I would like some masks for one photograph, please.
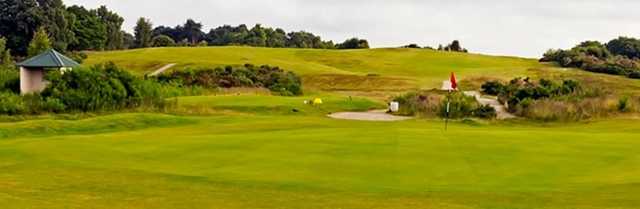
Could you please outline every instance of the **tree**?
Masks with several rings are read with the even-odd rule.
[[[620,55],[625,56],[629,58],[640,58],[640,40],[633,38],[623,37],[619,37],[619,38],[612,40],[608,43],[606,45],[607,49],[612,53],[616,55]]]
[[[4,36],[7,40],[6,47],[10,49],[15,53],[19,55],[27,55],[27,46],[29,43],[30,39],[38,28],[42,19],[42,13],[35,0],[0,0],[0,36]]]
[[[260,24],[256,24],[249,32],[249,34],[246,41],[245,41],[248,45],[255,46],[263,47],[267,45],[267,34]]]
[[[152,23],[147,19],[141,17],[137,22],[137,23],[134,29],[135,33],[135,46],[138,48],[146,48],[151,46],[152,44]]]
[[[337,45],[336,48],[341,49],[368,49],[369,47],[368,41],[364,39],[355,38],[351,38],[342,43]]]
[[[75,42],[75,35],[72,30],[72,27],[74,20],[73,16],[68,14],[65,6],[61,0],[37,0],[40,9],[42,14],[42,22],[41,26],[45,28],[49,32],[51,39],[53,48],[54,48],[60,51],[66,51],[69,44]]]
[[[13,66],[13,62],[10,51],[6,46],[7,41],[6,38],[2,37],[0,37],[0,67],[6,67]]]
[[[181,40],[180,37],[180,32],[173,28],[164,26],[161,25],[161,26],[156,27],[152,32],[153,36],[156,37],[162,35],[167,36],[172,38],[175,43],[177,40]]]
[[[454,40],[453,42],[444,47],[443,48],[441,44],[438,48],[438,50],[442,51],[446,51],[461,52],[467,53],[468,51],[467,49],[463,48],[458,40]]]
[[[121,33],[121,29],[124,19],[116,13],[108,10],[107,6],[102,6],[94,11],[101,20],[105,26],[106,30],[106,40],[105,49],[109,50],[122,49],[124,48],[124,34]]]
[[[44,52],[45,51],[52,48],[50,40],[44,27],[41,27],[34,35],[34,36],[28,47],[28,57],[32,57]]]
[[[135,39],[134,35],[131,34],[126,32],[127,31],[121,31],[121,33],[123,37],[123,45],[122,49],[127,49],[134,48],[135,46]]]
[[[449,46],[450,51],[460,52],[464,50],[463,49],[459,41],[458,40],[454,40]]]
[[[93,12],[88,10],[83,7],[77,6],[72,6],[67,9],[68,12],[74,16],[76,20],[72,28],[73,31],[76,35],[76,41],[68,47],[72,50],[100,50],[104,49],[107,42],[107,27],[100,18],[100,17]]]
[[[278,28],[274,30],[270,28],[267,28],[266,31],[267,38],[266,42],[266,46],[268,47],[281,48],[286,46],[287,37],[286,32],[282,29]]]
[[[164,47],[173,46],[175,45],[175,41],[170,37],[165,35],[161,35],[154,37],[153,40],[152,39],[153,47]]]
[[[181,29],[182,37],[188,39],[189,41],[192,45],[196,45],[204,35],[204,34],[201,30],[203,26],[202,25],[202,24],[191,19],[188,19],[184,25]]]

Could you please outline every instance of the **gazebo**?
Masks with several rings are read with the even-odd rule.
[[[20,86],[21,94],[26,94],[40,92],[46,88],[47,82],[44,80],[45,70],[56,70],[64,72],[80,65],[71,59],[52,49],[50,49],[41,54],[28,59],[25,61],[18,64],[20,68]]]

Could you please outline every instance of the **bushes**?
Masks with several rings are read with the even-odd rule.
[[[497,116],[497,114],[496,109],[488,105],[482,105],[474,110],[473,112],[473,116],[481,118],[496,118]]]
[[[42,93],[42,103],[45,110],[51,112],[74,111],[80,111],[84,112],[93,111],[102,111],[117,110],[127,108],[134,108],[143,106],[160,107],[164,106],[164,100],[159,87],[151,81],[146,81],[118,68],[114,64],[110,63],[109,64],[97,65],[89,69],[77,69],[62,74],[55,72],[47,74],[47,80],[51,83]]]
[[[481,86],[483,94],[484,93],[490,95],[496,96],[501,92],[503,91],[505,87],[504,86],[503,84],[497,81],[490,81],[488,82],[487,82]]]
[[[447,99],[443,100],[439,109],[439,117],[460,118],[471,117],[480,105],[473,96],[467,96],[460,92],[455,92],[446,96]],[[449,103],[449,111],[447,114],[447,103]]]
[[[351,38],[351,39],[346,40],[342,43],[336,45],[336,48],[339,49],[369,49],[370,47],[368,41],[364,39],[355,38]]]
[[[520,78],[512,79],[508,84],[503,84],[498,81],[489,81],[482,85],[483,91],[487,94],[498,96],[499,100],[504,103],[508,103],[509,108],[511,112],[517,112],[517,108],[525,108],[533,102],[531,101],[547,98],[552,98],[579,93],[581,88],[578,82],[573,80],[563,80],[561,84],[550,80],[542,79],[537,83],[533,83],[527,78],[524,79]]]
[[[24,110],[24,105],[21,97],[15,94],[7,92],[0,92],[0,114],[11,115],[21,114]]]
[[[11,92],[16,93],[16,94],[20,92],[20,84],[19,71],[14,68],[4,68],[0,67],[0,92]]]
[[[508,104],[508,111],[519,116],[531,119],[546,121],[573,121],[587,119],[597,117],[604,117],[617,114],[619,112],[628,112],[632,110],[631,106],[632,100],[623,98],[619,100],[615,95],[603,94],[601,89],[592,89],[588,87],[584,87],[576,81],[572,80],[564,80],[560,82],[550,80],[542,79],[537,82],[533,82],[528,79],[517,78],[505,84],[495,81],[486,82],[483,86],[484,92],[498,91],[498,97],[501,102]]]
[[[563,67],[571,67],[580,68],[584,70],[592,72],[626,76],[630,78],[640,78],[640,61],[638,60],[640,52],[640,41],[633,39],[622,37],[611,41],[605,45],[595,41],[590,41],[584,42],[569,50],[548,50],[539,61],[544,62],[555,62],[559,64]]]
[[[152,46],[155,47],[166,47],[175,46],[176,44],[174,40],[170,37],[165,35],[157,35],[159,36],[155,36],[152,40]]]
[[[158,80],[166,84],[171,83],[178,84],[184,87],[222,88],[241,87],[251,87],[266,88],[277,94],[287,96],[302,95],[302,88],[301,79],[292,72],[282,70],[277,67],[272,67],[265,65],[258,67],[247,64],[241,67],[226,66],[224,69],[219,67],[214,69],[209,68],[199,69],[198,70],[190,69],[179,71],[174,71],[169,74],[159,76]]]
[[[445,92],[433,91],[425,91],[423,92],[412,92],[395,98],[394,101],[399,102],[401,106],[399,114],[404,115],[427,117],[434,117],[465,118],[469,117],[490,118],[496,118],[496,111],[493,107],[480,105],[474,97],[464,95],[462,92],[455,92],[451,94],[446,94]],[[449,103],[449,112],[447,115],[447,103]]]
[[[78,63],[83,63],[84,60],[88,58],[88,55],[86,53],[80,52],[70,52],[66,53],[67,56]]]

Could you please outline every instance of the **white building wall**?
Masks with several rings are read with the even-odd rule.
[[[46,88],[46,83],[44,80],[44,69],[27,69],[21,66],[20,71],[20,82],[21,94],[26,94],[40,92]]]

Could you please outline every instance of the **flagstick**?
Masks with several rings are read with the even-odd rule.
[[[449,116],[450,108],[450,98],[451,92],[449,89],[449,93],[447,99],[446,115],[445,118],[445,131],[449,130],[448,129]]]

